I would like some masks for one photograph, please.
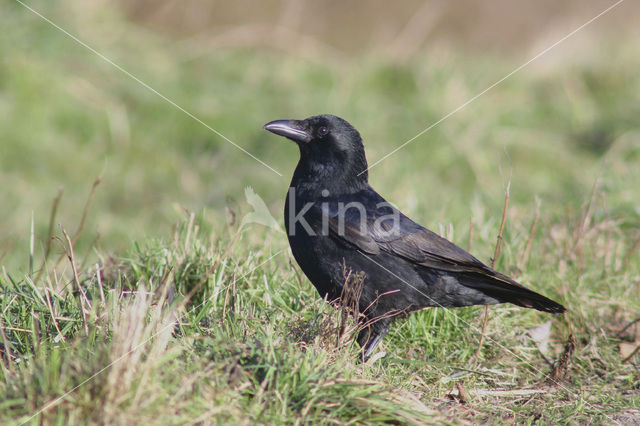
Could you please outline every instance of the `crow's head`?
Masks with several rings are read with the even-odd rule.
[[[303,120],[279,120],[270,122],[263,127],[267,130],[296,142],[300,149],[301,157],[297,172],[304,174],[306,179],[321,182],[329,179],[348,186],[351,191],[367,184],[367,164],[362,140],[358,131],[348,121],[333,115],[325,114],[307,118]]]

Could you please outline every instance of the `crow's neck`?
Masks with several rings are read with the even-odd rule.
[[[327,190],[330,196],[336,196],[358,192],[368,187],[368,176],[366,159],[364,157],[345,159],[334,158],[333,161],[312,161],[302,155],[300,160],[295,170],[290,186],[296,190],[297,195],[309,199],[315,199],[327,196]]]

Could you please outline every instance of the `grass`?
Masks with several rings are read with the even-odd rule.
[[[261,131],[264,122],[331,111],[352,121],[363,134],[371,164],[518,66],[508,58],[486,58],[438,48],[404,63],[392,63],[381,56],[301,58],[274,50],[229,48],[171,41],[133,24],[106,6],[88,7],[76,15],[40,2],[34,7],[282,173],[281,178],[19,6],[9,2],[0,7],[5,36],[0,39],[0,141],[0,179],[3,184],[0,233],[0,422],[5,423],[301,423],[610,423],[637,420],[640,400],[637,356],[624,360],[640,342],[637,324],[624,328],[639,316],[640,258],[638,107],[637,47],[631,43],[591,45],[570,44],[549,53],[544,68],[534,63],[371,170],[371,183],[412,217],[490,262],[500,227],[506,186],[511,188],[502,248],[495,267],[568,306],[569,313],[559,318],[511,306],[492,307],[484,343],[474,366],[484,308],[430,309],[396,322],[381,348],[387,355],[366,366],[355,363],[358,351],[349,326],[342,336],[340,310],[326,304],[294,264],[283,233],[256,225],[240,228],[241,218],[251,209],[244,200],[244,188],[251,185],[273,212],[281,212],[288,179],[297,159],[295,148]],[[552,382],[548,378],[572,340],[574,344]],[[536,341],[530,331],[551,321],[549,331]],[[93,193],[92,182],[102,176]]]

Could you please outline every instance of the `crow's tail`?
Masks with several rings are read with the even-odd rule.
[[[458,278],[461,284],[467,287],[478,291],[498,300],[503,303],[511,303],[520,306],[554,314],[564,313],[566,310],[564,306],[548,298],[525,287],[514,280],[506,276],[495,271],[491,270],[491,275],[487,275],[476,273],[464,273]]]

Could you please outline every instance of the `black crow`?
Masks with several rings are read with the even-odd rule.
[[[322,296],[332,301],[341,297],[348,273],[362,275],[359,309],[365,325],[356,338],[363,350],[362,358],[366,361],[388,331],[390,324],[397,316],[428,307],[454,307],[508,303],[552,313],[561,313],[566,310],[563,306],[525,287],[514,280],[492,269],[461,248],[414,222],[382,198],[368,183],[367,164],[362,140],[357,130],[346,121],[333,115],[320,115],[301,120],[277,120],[264,125],[266,130],[296,142],[300,151],[300,159],[293,175],[286,200],[284,213],[286,230],[293,255],[303,271]]]

